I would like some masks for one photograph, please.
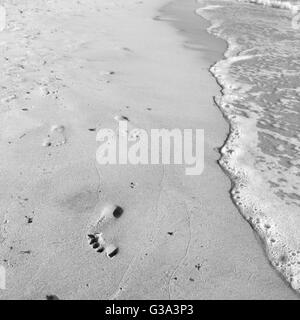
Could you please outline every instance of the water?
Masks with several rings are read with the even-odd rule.
[[[259,5],[247,2],[224,1],[199,1],[201,8],[196,12],[211,22],[210,32],[228,41],[228,49],[223,60],[216,63],[211,70],[223,88],[221,97],[215,99],[231,127],[230,135],[222,149],[221,165],[233,181],[232,198],[244,216],[261,236],[271,263],[280,271],[295,290],[300,291],[300,29],[295,29],[292,23],[295,11]],[[284,8],[290,8],[285,3]]]

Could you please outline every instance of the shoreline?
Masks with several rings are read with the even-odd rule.
[[[278,276],[294,294],[299,300],[299,293],[293,289],[290,283],[286,278],[272,263],[272,258],[268,256],[268,250],[267,245],[263,237],[256,228],[254,224],[246,218],[239,207],[234,200],[232,193],[236,186],[235,178],[231,174],[222,163],[222,159],[226,156],[223,154],[222,149],[226,146],[232,135],[233,130],[231,122],[224,111],[221,107],[217,100],[221,99],[224,95],[224,86],[219,80],[217,76],[213,71],[213,68],[221,61],[226,60],[227,53],[231,51],[230,44],[225,38],[216,35],[209,31],[213,25],[210,21],[200,14],[197,16],[207,22],[208,26],[206,28],[207,33],[213,37],[213,38],[221,40],[225,43],[225,47],[220,53],[218,59],[213,59],[207,60],[211,61],[208,71],[213,77],[220,88],[220,96],[214,96],[213,99],[216,107],[218,108],[224,119],[228,125],[228,132],[223,144],[218,148],[220,157],[217,161],[219,166],[225,175],[227,176],[231,183],[231,187],[228,191],[228,195],[237,211],[241,216],[244,220],[253,230],[255,239],[260,243],[261,249],[264,254],[266,261],[272,268]],[[195,2],[198,3],[198,7],[201,6],[201,2],[196,0]],[[172,23],[178,28],[174,22]]]
[[[62,299],[138,299],[292,299],[297,298],[268,263],[252,229],[235,208],[228,194],[231,183],[219,166],[219,147],[225,140],[228,133],[228,125],[212,99],[220,92],[218,84],[209,72],[209,59],[217,59],[223,49],[221,42],[206,32],[206,22],[191,11],[197,4],[189,0],[172,2],[160,10],[167,0],[152,0],[147,2],[103,0],[100,4],[87,0],[84,5],[77,1],[65,0],[56,5],[36,0],[17,4],[25,8],[21,11],[14,5],[9,5],[9,28],[1,34],[2,58],[11,55],[3,66],[10,91],[15,91],[12,102],[7,102],[0,115],[0,121],[6,122],[0,142],[0,147],[3,152],[3,188],[6,192],[1,201],[0,229],[0,254],[7,271],[7,290],[0,291],[0,299],[43,299],[49,295]],[[154,128],[205,129],[205,169],[201,176],[185,176],[185,165],[134,166],[130,165],[99,166],[95,161],[97,130],[116,127],[116,117],[128,117],[130,125],[147,130]],[[88,235],[96,230],[104,233],[106,239],[120,249],[112,260],[94,251],[88,243]],[[120,206],[125,210],[120,219],[110,221],[101,228],[100,213],[107,203]],[[158,21],[157,11],[163,18],[173,16],[176,21]]]
[[[244,203],[239,202],[240,196],[242,189],[243,179],[247,180],[247,167],[243,168],[243,163],[241,159],[239,163],[238,158],[231,157],[229,150],[237,148],[238,144],[233,142],[240,136],[241,127],[245,126],[250,130],[252,129],[247,126],[247,122],[243,123],[242,117],[236,121],[232,116],[233,114],[226,107],[226,101],[230,101],[230,96],[234,90],[230,88],[234,80],[230,78],[229,74],[230,66],[234,59],[245,54],[240,46],[237,52],[236,39],[221,34],[220,27],[218,32],[212,28],[218,29],[218,23],[212,19],[208,19],[200,9],[199,15],[211,22],[211,26],[208,30],[212,35],[226,41],[228,45],[222,60],[218,61],[210,68],[210,72],[214,77],[222,89],[222,96],[214,101],[224,116],[229,125],[229,133],[225,142],[220,149],[221,156],[219,161],[219,165],[232,182],[232,186],[230,190],[230,196],[237,209],[254,231],[261,244],[261,246],[269,263],[279,276],[295,294],[299,298],[299,285],[297,281],[297,269],[293,272],[284,266],[284,262],[280,265],[280,251],[284,256],[289,249],[284,249],[288,244],[284,243],[283,248],[278,249],[277,253],[272,242],[274,239],[270,242],[271,235],[261,227],[259,220],[268,219],[272,226],[272,215],[263,216],[263,206],[259,207],[258,204],[251,206],[251,201]],[[246,148],[243,150],[241,142],[238,148],[245,152]],[[237,80],[235,86],[240,85]],[[244,144],[247,145],[247,141],[243,140]],[[244,99],[241,93],[240,99]],[[244,187],[247,188],[247,182]],[[266,221],[264,226],[268,225]]]

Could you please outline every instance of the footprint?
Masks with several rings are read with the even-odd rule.
[[[99,228],[104,222],[113,218],[117,218],[116,219],[120,218],[123,213],[123,209],[120,207],[115,205],[107,204],[108,205],[104,206],[101,212],[100,217],[97,223],[97,228]]]
[[[42,145],[45,147],[55,146],[56,147],[63,145],[66,143],[65,127],[62,125],[53,125],[51,128],[49,133],[46,139],[44,140]]]
[[[104,239],[102,233],[97,233],[93,234],[89,234],[88,236],[89,240],[89,245],[98,252],[101,253],[105,250],[105,244],[106,244]]]
[[[115,245],[111,244],[109,244],[105,249],[105,251],[107,255],[109,258],[113,258],[118,252],[119,250]]]
[[[108,204],[104,206],[101,212],[100,217],[96,224],[93,228],[93,231],[88,234],[89,245],[95,250],[100,253],[105,252],[107,257],[111,258],[115,256],[119,252],[119,248],[112,243],[105,241],[103,233],[101,229],[106,221],[107,222],[111,220],[120,218],[123,213],[123,209],[116,205]]]
[[[40,87],[40,92],[42,96],[48,96],[50,93],[49,89],[45,86],[41,86],[43,87]]]
[[[104,238],[103,233],[96,233],[94,234],[90,234],[88,235],[89,241],[90,246],[99,253],[105,252],[107,256],[107,257],[112,258],[119,252],[118,246],[117,248],[114,244],[108,243],[106,242]]]

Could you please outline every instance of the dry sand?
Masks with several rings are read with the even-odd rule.
[[[161,0],[45,1],[39,0],[23,1],[4,1],[8,16],[8,26],[0,35],[1,80],[0,146],[1,150],[0,247],[1,263],[7,270],[6,290],[0,291],[0,299],[45,299],[47,295],[55,295],[61,299],[260,299],[292,299],[297,298],[267,262],[259,241],[233,205],[229,197],[230,181],[217,165],[218,149],[226,137],[228,126],[213,102],[213,96],[219,93],[219,88],[208,70],[209,65],[221,56],[225,44],[205,33],[206,23],[191,12],[196,6],[192,0],[178,1],[159,14],[158,9],[169,1]],[[127,116],[132,126],[146,129],[157,128],[205,129],[205,170],[201,176],[185,176],[184,166],[172,165],[135,166],[129,165],[103,166],[96,165],[96,131],[101,128],[116,128],[115,115]],[[119,253],[112,260],[90,248],[86,235],[98,229],[101,209],[106,203],[118,204],[125,210],[120,219],[110,219],[103,231],[109,242],[119,246]],[[161,20],[158,15],[168,20],[178,18],[174,23],[177,29]]]

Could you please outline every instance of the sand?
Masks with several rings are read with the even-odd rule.
[[[220,89],[208,71],[209,66],[221,56],[226,44],[206,34],[207,23],[192,13],[197,7],[193,0],[178,1],[159,11],[169,1],[159,0],[147,0],[60,1],[22,0],[16,5],[7,1],[8,25],[0,34],[0,55],[2,63],[0,124],[1,171],[0,226],[0,264],[6,268],[6,290],[0,290],[0,299],[45,299],[51,297],[62,299],[296,299],[294,293],[271,267],[263,253],[260,242],[234,206],[229,197],[230,181],[217,164],[219,152],[228,132],[228,125],[212,101]],[[145,129],[158,128],[205,129],[205,168],[202,176],[186,176],[183,165],[98,165],[95,158],[97,149],[96,134],[100,128],[116,128],[116,116],[130,119],[131,126]],[[104,233],[107,253],[118,247],[118,253],[111,259],[91,248],[89,234]],[[108,218],[104,225],[100,220],[106,205],[119,205],[124,212],[117,218],[105,212]],[[170,24],[160,20],[172,20]]]

